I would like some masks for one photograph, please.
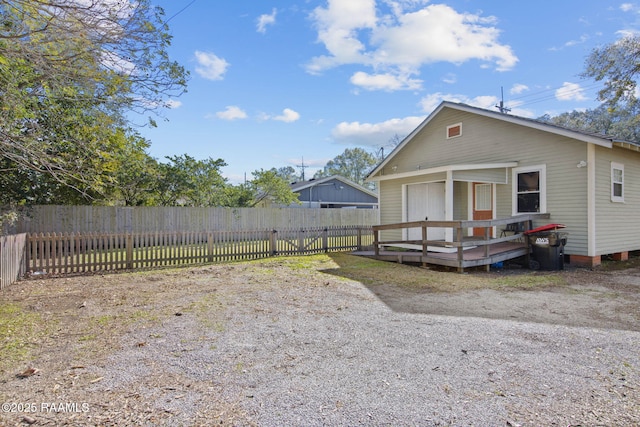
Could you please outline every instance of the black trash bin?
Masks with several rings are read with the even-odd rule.
[[[530,265],[534,268],[536,267],[542,270],[564,270],[564,247],[566,244],[568,233],[555,231],[539,231],[528,233],[529,244],[533,261]]]

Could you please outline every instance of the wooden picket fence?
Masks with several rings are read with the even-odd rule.
[[[24,275],[26,271],[26,252],[25,252],[27,237],[26,233],[7,236],[0,236],[0,290],[4,289]]]
[[[246,231],[174,232],[112,233],[31,233],[26,236],[26,275],[72,274],[116,270],[130,270],[144,268],[187,265],[264,258],[279,255],[300,255],[334,251],[359,250],[374,243],[372,227],[347,226],[318,228]]]

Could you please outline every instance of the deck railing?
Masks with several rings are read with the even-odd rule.
[[[537,214],[531,213],[501,219],[487,220],[433,221],[418,221],[388,224],[373,226],[374,240],[374,253],[376,257],[380,255],[381,248],[387,246],[408,246],[421,248],[423,257],[428,258],[428,247],[454,248],[457,253],[457,265],[460,272],[465,266],[464,250],[470,247],[484,247],[484,260],[490,260],[490,249],[492,245],[507,242],[523,241],[525,237],[524,232],[531,229],[534,220],[549,219],[550,214]],[[421,228],[421,239],[403,239],[381,240],[381,231],[394,230],[405,230]],[[450,229],[451,240],[428,240],[428,229]],[[466,235],[465,231],[471,229],[483,229],[482,236]],[[501,235],[493,237],[494,227]],[[506,235],[505,230],[513,231],[512,235]],[[481,260],[478,264],[489,265]]]

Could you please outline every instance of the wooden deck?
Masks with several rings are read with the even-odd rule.
[[[463,258],[460,263],[457,252],[450,253],[436,252],[429,251],[424,256],[422,251],[398,250],[380,250],[377,256],[373,250],[367,251],[356,251],[351,253],[355,255],[373,258],[380,260],[402,263],[415,263],[439,265],[457,268],[462,272],[464,268],[483,266],[489,267],[492,264],[528,255],[528,244],[519,242],[504,242],[494,244],[489,247],[489,257],[485,256],[485,251],[484,247],[475,247],[464,250]]]
[[[549,214],[525,214],[502,219],[475,221],[419,221],[373,226],[374,236],[373,251],[354,251],[355,255],[366,256],[381,260],[403,263],[415,263],[441,265],[455,268],[462,273],[465,268],[485,266],[487,270],[495,263],[524,256],[528,266],[530,250],[525,233],[532,228],[533,220],[549,218]],[[386,233],[390,236],[398,236],[400,230],[421,229],[422,240],[381,239],[381,233]],[[428,228],[450,229],[449,235],[454,237],[448,241],[428,240]],[[466,230],[484,229],[484,236],[465,236]],[[506,235],[508,231],[519,230],[510,235]],[[415,250],[399,249],[402,247],[411,247]],[[493,236],[499,234],[498,238]]]

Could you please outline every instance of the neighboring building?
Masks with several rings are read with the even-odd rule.
[[[504,218],[530,212],[548,213],[551,218],[535,223],[534,227],[548,223],[564,223],[569,234],[565,250],[572,264],[593,266],[599,264],[603,255],[613,255],[617,259],[626,259],[629,251],[640,250],[640,227],[637,222],[640,211],[640,145],[601,135],[576,131],[537,121],[451,102],[443,102],[369,174],[368,180],[378,183],[381,224],[423,220],[475,220]],[[395,235],[384,239],[403,238]],[[502,230],[492,230],[497,236]]]
[[[291,190],[299,195],[300,207],[311,208],[377,208],[378,204],[378,198],[376,193],[360,185],[340,176],[335,175],[329,177],[310,180],[291,184]]]

